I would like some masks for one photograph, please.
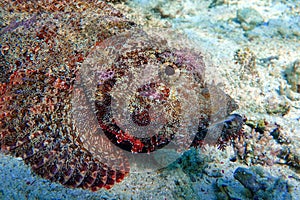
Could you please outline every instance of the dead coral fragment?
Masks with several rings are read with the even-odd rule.
[[[282,164],[290,166],[294,170],[299,173],[300,171],[300,156],[298,152],[298,145],[290,138],[287,135],[283,129],[279,124],[275,124],[269,123],[264,120],[260,120],[256,121],[248,120],[246,124],[249,128],[245,128],[244,136],[234,143],[234,147],[238,156],[238,158],[248,165],[258,165],[256,164],[265,165]]]
[[[291,90],[295,92],[300,93],[300,60],[296,60],[289,68],[287,68],[285,72],[287,80],[291,86]]]
[[[240,75],[241,79],[242,78],[244,77],[244,73],[249,72],[252,74],[252,75],[256,73],[255,69],[256,67],[256,55],[247,47],[244,49],[238,49],[235,53],[234,58],[235,64],[239,64],[240,65],[240,69],[239,70],[241,74]]]
[[[244,133],[244,137],[239,137],[241,138],[235,140],[234,145],[238,158],[248,165],[254,165],[258,164],[263,165],[272,165],[278,162],[279,159],[278,156],[280,153],[283,146],[280,144],[288,144],[290,140],[285,137],[283,131],[282,133],[278,132],[282,129],[276,124],[269,123],[264,120],[253,121],[247,119]]]
[[[285,146],[281,151],[278,157],[282,159],[282,160],[279,161],[279,163],[288,165],[289,166],[293,168],[299,173],[300,171],[300,157],[299,152],[290,146]]]

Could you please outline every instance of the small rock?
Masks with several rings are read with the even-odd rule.
[[[217,6],[222,5],[226,3],[226,0],[213,0],[211,4],[210,3],[209,8],[212,8]]]
[[[222,194],[217,194],[219,198],[218,199],[240,199],[250,200],[252,196],[251,192],[246,188],[241,185],[238,181],[232,180],[221,179],[223,178],[217,180],[216,184],[221,193]]]
[[[263,23],[264,21],[262,17],[259,12],[254,9],[250,8],[243,8],[245,9],[241,9],[237,10],[237,18],[239,22],[240,22],[243,29],[244,30],[246,31],[254,29],[257,26]]]
[[[300,93],[300,60],[297,60],[293,63],[292,63],[290,67],[285,70],[285,74],[288,81],[291,86],[291,90],[295,92]]]
[[[247,188],[254,193],[256,191],[260,190],[262,186],[258,181],[257,175],[250,170],[245,168],[240,167],[236,169],[234,173],[234,178],[238,180],[245,188]]]
[[[285,20],[279,19],[273,19],[269,20],[268,25],[269,28],[274,30],[276,36],[276,33],[283,38],[295,38],[293,37],[299,38],[300,34],[300,27],[298,22],[300,19],[299,17],[294,18],[292,17],[290,18]]]
[[[222,177],[223,175],[221,172],[221,170],[217,168],[213,168],[209,167],[204,169],[204,173],[210,177],[216,177],[214,178],[218,177]]]
[[[271,96],[267,99],[266,100],[266,110],[268,114],[273,115],[278,115],[276,114],[283,116],[287,114],[290,110],[290,106],[288,102],[285,98],[281,97],[279,98],[275,98]]]
[[[283,199],[288,200],[292,199],[291,195],[289,194],[287,181],[283,180],[284,179],[274,177],[263,171],[262,168],[253,168],[249,169],[241,167],[240,167],[235,170],[234,174],[234,178],[238,180],[243,186],[251,191],[253,195],[253,199],[277,200],[281,200]]]

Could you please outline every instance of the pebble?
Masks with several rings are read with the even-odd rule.
[[[277,200],[284,200],[282,199],[288,200],[292,199],[288,189],[288,185],[286,181],[280,178],[274,177],[263,171],[262,168],[256,167],[255,169],[254,167],[249,169],[247,168],[239,167],[235,170],[234,174],[234,178],[238,180],[243,186],[251,191],[253,195],[253,199]]]
[[[248,31],[251,30],[260,25],[263,24],[264,20],[262,16],[261,16],[259,12],[252,8],[245,8],[237,10],[237,19],[238,21],[241,25],[244,31]]]

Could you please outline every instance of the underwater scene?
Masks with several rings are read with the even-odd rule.
[[[150,199],[161,200],[295,200],[300,199],[300,0],[105,0],[0,0],[0,200],[73,200],[146,200]]]

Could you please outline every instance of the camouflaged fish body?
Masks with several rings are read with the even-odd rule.
[[[69,187],[88,189],[94,191],[104,188],[108,189],[121,180],[129,173],[129,163],[122,150],[140,153],[154,151],[171,142],[181,127],[182,116],[192,118],[185,105],[191,105],[183,102],[183,96],[175,97],[180,90],[173,84],[171,76],[181,74],[177,77],[191,77],[196,81],[192,84],[180,85],[197,89],[194,92],[201,101],[203,115],[194,119],[198,122],[193,138],[189,138],[187,146],[198,146],[204,143],[214,106],[205,101],[207,87],[198,71],[193,66],[199,64],[188,61],[193,55],[186,56],[185,51],[176,51],[149,39],[139,48],[108,53],[113,64],[104,69],[110,72],[103,77],[99,74],[94,93],[90,93],[87,87],[94,78],[89,79],[92,75],[81,73],[92,51],[96,49],[109,49],[110,44],[116,45],[116,39],[123,39],[130,35],[127,43],[134,46],[133,37],[146,37],[147,33],[140,31],[135,36],[136,25],[124,17],[120,12],[104,2],[92,1],[56,1],[50,4],[43,1],[27,1],[22,3],[10,2],[1,3],[1,14],[9,16],[12,11],[15,17],[9,17],[2,25],[0,33],[1,53],[0,62],[1,66],[0,81],[0,140],[1,152],[23,159],[26,164],[30,165],[33,171],[42,177]],[[150,109],[155,109],[158,104],[161,116],[170,115],[170,118],[158,116],[155,120],[166,125],[159,127],[159,132],[148,137],[135,135],[119,126],[123,118],[113,117],[112,98],[118,98],[120,85],[118,81],[126,81],[128,73],[135,75],[135,69],[143,69],[147,64],[154,63],[163,67],[162,75],[168,78],[170,84],[152,81],[138,88],[132,99],[124,96],[124,102],[129,102],[131,110],[129,115],[133,122],[141,127],[145,127],[152,121]],[[226,142],[240,134],[242,119],[237,115],[218,122],[222,127],[216,143],[225,146]],[[228,108],[223,112],[227,115],[236,108],[232,98],[220,91],[226,100]],[[94,106],[97,110],[95,119],[90,112]],[[205,67],[202,58],[197,58],[200,63],[200,69]],[[122,50],[122,42],[118,41]],[[181,136],[180,141],[187,138]],[[75,86],[79,83],[84,86]],[[75,104],[77,109],[73,111]]]

